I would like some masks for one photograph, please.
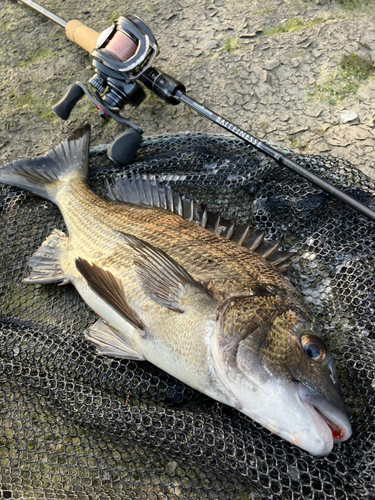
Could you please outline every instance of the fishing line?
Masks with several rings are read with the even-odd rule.
[[[138,48],[138,44],[133,41],[130,36],[126,34],[121,31],[117,31],[113,37],[108,43],[104,49],[109,52],[115,56],[120,60],[118,61],[124,62],[131,58],[136,52]]]

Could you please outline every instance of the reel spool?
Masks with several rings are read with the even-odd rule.
[[[91,53],[95,74],[88,82],[95,89],[92,96],[83,83],[79,82],[72,85],[64,96],[52,109],[55,114],[64,120],[68,119],[73,108],[84,95],[98,108],[100,116],[104,119],[112,118],[130,128],[114,140],[108,150],[108,154],[112,160],[119,164],[124,165],[131,161],[140,145],[143,131],[136,125],[119,113],[127,103],[136,107],[143,102],[146,96],[142,87],[136,82],[151,65],[159,51],[157,42],[147,25],[137,17],[131,15],[126,17],[122,16],[115,21],[113,25],[102,32],[97,40],[95,49]]]
[[[120,16],[112,26],[103,31],[99,36],[97,42],[97,46],[91,54],[94,59],[106,65],[110,69],[125,74],[129,80],[137,80],[152,63],[159,51],[157,42],[147,25],[136,16],[130,15],[126,17]]]
[[[122,62],[128,61],[136,52],[138,48],[137,44],[133,41],[131,37],[121,31],[117,31],[112,39],[108,43],[105,50],[116,57]]]

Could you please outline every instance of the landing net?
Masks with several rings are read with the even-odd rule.
[[[126,171],[159,175],[167,180],[174,191],[207,205],[227,218],[236,218],[242,222],[252,219],[255,230],[265,231],[268,241],[282,237],[284,249],[297,251],[298,260],[286,274],[315,312],[322,332],[335,358],[345,402],[353,427],[353,437],[333,450],[327,458],[315,458],[275,436],[242,414],[191,389],[147,362],[121,361],[98,356],[93,345],[84,340],[84,332],[97,319],[71,285],[28,285],[21,282],[29,273],[27,261],[54,228],[66,230],[59,209],[50,202],[19,189],[0,185],[0,498],[19,499],[139,500],[186,499],[373,499],[375,495],[375,288],[374,272],[375,238],[374,223],[242,143],[226,136],[187,133],[160,137],[145,141],[134,162]],[[295,160],[375,210],[375,183],[344,160],[292,154]],[[90,185],[100,196],[105,194],[105,181],[125,170],[110,163],[104,152],[97,151],[91,156]]]

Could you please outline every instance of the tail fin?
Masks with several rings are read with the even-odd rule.
[[[22,159],[0,168],[0,183],[6,184],[28,190],[33,193],[48,199],[54,201],[59,187],[69,180],[76,179],[86,180],[88,176],[90,131],[90,125],[86,125],[80,129],[76,130],[72,135],[45,155],[34,159]]]

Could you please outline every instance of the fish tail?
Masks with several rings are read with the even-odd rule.
[[[89,157],[90,127],[91,126],[87,125],[75,131],[70,137],[51,150],[44,156],[37,157],[33,159],[24,159],[18,160],[0,168],[0,183],[9,185],[30,191],[35,194],[55,202],[57,194],[63,185],[74,180],[88,180]]]

